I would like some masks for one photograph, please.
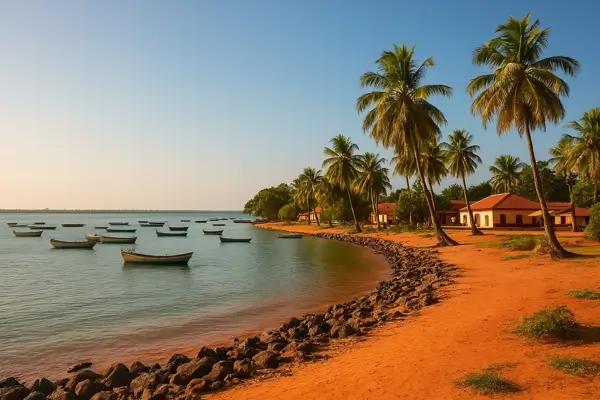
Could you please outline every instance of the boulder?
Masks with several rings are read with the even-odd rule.
[[[234,362],[233,366],[233,370],[237,375],[235,376],[242,377],[248,377],[251,375],[252,369],[252,363],[250,359],[245,359],[243,360],[239,360]]]
[[[64,388],[58,388],[47,398],[50,400],[78,400],[77,396],[71,390]]]
[[[136,361],[131,365],[129,369],[132,375],[135,377],[139,376],[142,373],[149,372],[151,368],[142,363],[138,361]]]
[[[322,323],[315,324],[310,327],[308,333],[309,336],[316,336],[316,335],[329,333],[331,327],[330,326],[327,322],[320,322]]]
[[[14,386],[21,386],[21,384],[16,378],[12,377],[10,377],[0,380],[0,388],[6,388]]]
[[[69,368],[67,372],[70,373],[78,371],[83,369],[88,368],[92,365],[92,362],[83,362],[75,365],[70,368]]]
[[[212,390],[218,390],[222,388],[223,386],[223,382],[219,381],[214,381],[216,382],[211,383],[210,388]]]
[[[40,392],[46,395],[48,395],[52,393],[52,392],[56,390],[57,385],[45,378],[40,378],[36,380],[35,380],[33,384],[31,385],[30,390],[33,392]]]
[[[200,359],[196,359],[184,364],[180,365],[177,370],[177,374],[181,376],[182,380],[182,384],[186,384],[193,379],[197,378],[201,378],[211,372],[214,362],[211,358],[204,357]]]
[[[142,373],[136,378],[132,380],[129,386],[133,393],[135,397],[140,397],[145,388],[154,389],[166,381],[165,377],[162,373],[158,372],[149,372],[147,373]]]
[[[292,317],[287,323],[283,324],[282,329],[282,330],[286,331],[292,328],[294,328],[300,325],[301,321],[301,320],[295,317]]]
[[[355,333],[355,329],[350,325],[346,323],[339,323],[339,322],[332,326],[330,333],[331,337],[336,338],[345,338],[350,336]]]
[[[19,384],[20,385],[15,385],[7,387],[0,388],[0,400],[22,400],[30,394],[30,390],[24,386]]]
[[[260,342],[268,344],[275,342],[284,342],[286,341],[281,335],[280,331],[271,330],[263,332],[260,336]]]
[[[107,390],[107,387],[103,383],[96,381],[85,380],[80,382],[76,385],[74,392],[81,400],[88,400],[92,398],[95,394]]]
[[[32,392],[23,400],[45,400],[47,399],[46,394],[45,394],[41,392],[34,392],[36,391]]]
[[[103,382],[106,386],[112,389],[117,387],[128,386],[133,378],[132,374],[129,370],[123,363],[118,363],[114,364],[107,369],[104,374],[105,380],[104,378]]]
[[[224,360],[218,362],[214,364],[210,373],[206,375],[206,378],[212,381],[222,380],[229,374],[233,372],[233,363],[230,361]]]
[[[276,352],[280,352],[282,350],[286,347],[286,342],[272,342],[268,344],[267,350],[271,350]]]
[[[186,395],[188,395],[192,394],[197,395],[203,392],[210,390],[210,384],[211,382],[205,379],[192,379],[188,384],[185,391]]]
[[[278,353],[270,350],[264,350],[255,355],[252,359],[253,363],[260,369],[269,368],[276,368],[279,364],[279,360]]]
[[[180,365],[190,362],[190,358],[182,354],[176,354],[172,355],[167,364],[165,367],[165,370],[170,373],[175,373],[177,370]]]
[[[67,384],[65,385],[67,389],[73,391],[78,383],[85,380],[95,381],[103,376],[91,370],[84,370],[79,372],[69,380]]]
[[[111,391],[103,391],[94,395],[91,399],[92,400],[118,400],[118,395],[115,393]]]
[[[216,351],[210,348],[206,347],[202,347],[199,351],[196,358],[200,358],[198,359],[205,357],[216,359],[218,358],[217,355]]]
[[[250,349],[261,349],[266,346],[262,344],[260,339],[256,337],[251,337],[253,338],[248,338],[243,341],[243,342],[239,343],[237,347],[240,349],[245,349],[243,350]]]
[[[226,354],[230,350],[225,347],[219,347],[215,349],[216,357],[217,360],[223,360],[227,358]]]

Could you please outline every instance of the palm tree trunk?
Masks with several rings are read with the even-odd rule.
[[[598,183],[596,179],[594,182],[594,191],[593,198],[594,204],[598,203]]]
[[[381,228],[378,211],[376,196],[371,193],[371,198],[373,206],[373,209],[376,220],[377,230],[380,230]]]
[[[348,187],[347,191],[349,202],[353,217],[354,218],[355,226],[357,233],[363,232],[362,231],[359,224],[357,219],[356,216],[352,200],[351,196],[351,192],[349,188]]]
[[[434,231],[438,240],[438,246],[451,246],[459,244],[449,237],[441,227],[437,218],[435,211],[435,207],[428,192],[427,185],[420,163],[416,161],[417,170],[421,184],[426,195],[425,196],[428,207],[432,217]],[[415,160],[419,160],[419,154],[417,144],[413,142],[413,155],[415,158]]]
[[[471,234],[475,236],[476,235],[483,235],[483,233],[478,228],[475,223],[472,210],[468,199],[468,194],[465,177],[463,173],[460,178],[462,178],[463,190],[465,200],[468,212],[468,217],[471,222]],[[459,217],[460,219],[460,214]]]
[[[574,202],[573,197],[572,184],[568,182],[568,187],[570,199],[571,212],[572,224],[572,232],[576,232],[577,231],[576,222],[576,214]],[[571,181],[566,181],[569,182]]]
[[[412,206],[409,209],[409,225],[412,226],[414,225],[413,213]],[[409,176],[407,175],[405,176],[406,180],[407,189],[410,194],[411,190]]]
[[[311,202],[309,197],[307,200],[308,206],[307,223],[309,226],[311,223]]]
[[[574,254],[567,251],[562,247],[557,238],[553,226],[553,222],[549,213],[545,199],[539,174],[537,167],[535,154],[531,137],[529,125],[526,122],[525,130],[533,177],[536,191],[541,208],[544,225],[545,233],[549,243],[550,251],[550,256],[553,258],[559,258],[572,257]]]
[[[432,184],[431,179],[428,179],[429,189],[429,191],[432,203],[434,207],[434,212],[436,215],[437,218],[437,209],[435,201],[435,193],[434,193]],[[431,215],[431,224],[433,224],[433,218]]]
[[[317,214],[315,203],[316,203],[314,199],[314,197],[312,202],[313,204],[313,210],[315,217],[316,224],[320,227],[320,223],[319,218]]]

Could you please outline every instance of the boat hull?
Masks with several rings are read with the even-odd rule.
[[[43,226],[33,225],[32,225],[28,227],[33,230],[54,230],[57,228],[54,226],[47,226],[41,225]]]
[[[170,226],[168,230],[178,232],[187,231],[189,227],[185,226]]]
[[[125,238],[117,237],[101,236],[100,242],[104,244],[133,244],[137,241],[137,237],[127,237]]]
[[[208,221],[204,220],[199,220],[195,221],[195,223],[205,223]]]
[[[98,243],[101,241],[101,236],[96,234],[86,234],[85,236],[88,241],[92,241]]]
[[[131,252],[121,251],[121,254],[125,264],[141,264],[164,265],[187,265],[193,254],[193,252],[189,253],[167,256],[159,256],[136,253]]]
[[[42,230],[36,231],[17,231],[13,230],[14,235],[17,237],[39,237],[41,236],[43,232]]]
[[[244,223],[248,224],[253,222],[250,220],[240,219],[236,219],[238,220],[233,220],[234,223]]]
[[[225,226],[226,224],[219,223],[217,224],[211,224],[214,226]]]
[[[249,243],[251,240],[251,238],[228,238],[221,236],[220,237],[220,241],[223,243]]]
[[[129,225],[129,222],[109,222],[109,225],[118,226],[125,226]]]
[[[136,231],[136,229],[122,229],[112,228],[108,228],[107,227],[106,232],[119,233],[135,233]]]
[[[66,224],[61,224],[62,227],[71,227],[69,228],[83,227],[86,225],[84,224],[72,224],[68,223]]]
[[[158,237],[186,237],[188,232],[163,232],[156,230],[156,233]]]
[[[109,227],[107,226],[95,226],[94,229],[101,230],[105,230]]]
[[[163,227],[164,225],[164,223],[141,223],[140,226],[143,227]]]
[[[221,235],[223,232],[223,230],[217,230],[213,231],[207,230],[203,230],[203,233],[206,235]]]
[[[88,241],[82,242],[72,242],[62,241],[50,239],[50,243],[53,248],[58,249],[93,249],[96,243]]]

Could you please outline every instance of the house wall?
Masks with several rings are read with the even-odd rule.
[[[564,219],[564,223],[561,219],[561,215],[554,216],[554,224],[557,225],[569,225],[569,227],[572,223],[572,219],[570,214],[566,215],[563,215]],[[577,216],[577,214],[575,218],[576,222],[576,226],[579,227],[585,227],[587,224],[587,218],[582,216]]]
[[[477,226],[481,228],[494,228],[494,220],[493,211],[473,211],[473,215],[476,221],[479,217],[479,222]],[[465,225],[471,227],[471,222],[468,217],[468,211],[461,211],[460,216],[460,224],[464,226]]]
[[[477,215],[479,215],[479,222],[478,226],[482,228],[521,227],[536,227],[540,226],[541,217],[531,217],[527,215],[533,212],[532,210],[490,210],[488,211],[473,211],[474,218],[477,219]],[[465,221],[468,217],[468,211],[461,211],[460,221],[463,226]],[[521,215],[521,220],[518,224],[518,216]],[[488,219],[488,225],[486,225],[486,216]],[[471,226],[469,222],[466,226]],[[502,217],[504,214],[504,220]]]
[[[307,220],[307,215],[299,215],[298,217],[298,221],[301,222],[306,222]],[[315,222],[316,223],[315,213],[311,211],[310,215],[311,223]],[[320,212],[316,214],[316,217],[318,217],[320,223],[321,219],[321,214]]]
[[[395,219],[393,214],[389,214],[381,213],[379,215],[379,219],[380,223],[384,223],[389,224],[394,223]],[[373,225],[377,223],[376,214],[372,212],[370,215],[370,221]]]

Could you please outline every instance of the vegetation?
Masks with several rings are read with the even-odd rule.
[[[494,190],[498,193],[514,193],[519,183],[520,173],[525,165],[520,161],[519,157],[515,157],[511,155],[499,155],[496,159],[493,165],[491,165],[489,169],[492,174],[490,182]]]
[[[377,228],[380,229],[380,225],[378,209],[380,196],[386,194],[388,189],[391,189],[391,186],[388,175],[388,169],[383,165],[388,161],[384,158],[380,158],[378,154],[368,152],[359,157],[358,169],[358,173],[355,184],[357,192],[364,194],[367,198],[371,200],[373,212],[376,220]]]
[[[534,250],[540,243],[544,236],[538,235],[532,235],[524,234],[522,235],[509,235],[497,244],[497,247],[504,248],[510,250],[517,251],[521,251]]]
[[[540,57],[547,46],[550,30],[540,28],[539,20],[532,21],[528,13],[524,18],[518,19],[511,16],[506,23],[499,26],[496,30],[497,36],[476,49],[473,56],[473,63],[491,68],[491,73],[473,78],[467,86],[468,93],[473,97],[472,112],[481,116],[484,127],[496,117],[498,136],[507,133],[514,127],[521,137],[525,136],[527,142],[536,194],[541,208],[546,233],[553,257],[566,257],[573,254],[563,249],[553,231],[551,217],[549,213],[536,163],[536,157],[530,133],[537,129],[545,130],[547,122],[558,123],[564,118],[565,111],[560,97],[569,95],[569,85],[554,73],[558,70],[570,76],[575,76],[579,69],[578,60],[565,56]]]
[[[518,386],[513,382],[501,376],[500,371],[504,368],[515,365],[508,363],[506,364],[496,364],[483,369],[480,373],[473,373],[469,374],[463,379],[455,383],[459,387],[471,387],[478,393],[484,395],[491,395],[499,393],[511,393],[519,390]]]
[[[273,219],[277,219],[279,211],[282,207],[288,204],[292,199],[292,192],[290,186],[284,183],[283,183],[276,187],[266,188],[261,190],[250,200],[245,204],[243,212],[263,218]]]
[[[582,290],[574,290],[569,292],[568,295],[571,297],[579,299],[600,300],[600,292],[588,289],[584,289]]]
[[[311,211],[315,211],[315,200],[318,189],[323,179],[321,170],[317,170],[309,167],[304,169],[295,182],[294,198],[297,202],[297,204],[302,204],[306,199],[307,210],[308,214],[307,219],[307,223],[310,224],[311,220]],[[320,226],[320,223],[316,211],[314,214],[316,223]]]
[[[600,202],[591,207],[591,214],[590,219],[585,229],[585,236],[593,240],[600,241]]]
[[[517,335],[532,339],[553,340],[560,340],[567,339],[572,330],[576,324],[574,314],[566,306],[562,305],[552,309],[543,309],[534,313],[533,315],[524,317],[514,330]]]
[[[550,356],[547,361],[551,367],[562,371],[571,374],[586,377],[596,376],[600,371],[600,363],[598,362],[586,359],[567,356]]]

